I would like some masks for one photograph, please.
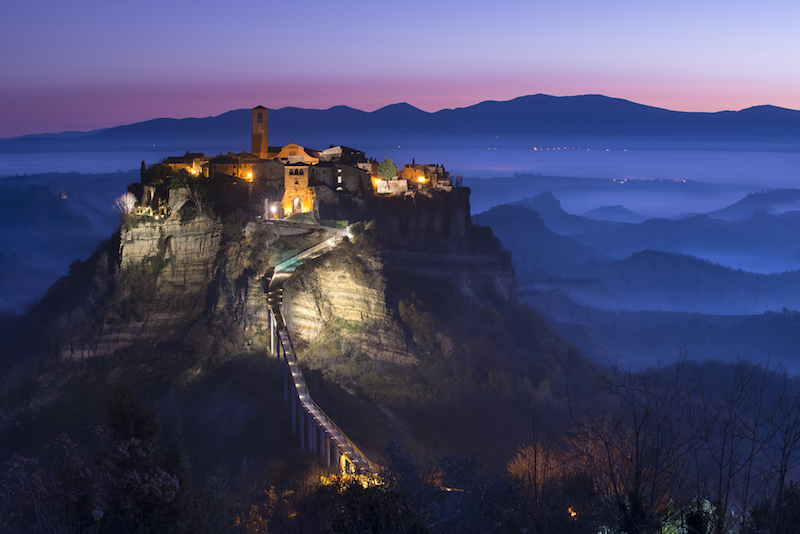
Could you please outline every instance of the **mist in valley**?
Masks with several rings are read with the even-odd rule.
[[[417,326],[442,330],[417,349],[425,362],[408,373],[387,365],[374,373],[369,357],[352,360],[385,395],[407,400],[417,392],[457,395],[452,412],[417,410],[414,421],[437,421],[432,413],[463,425],[448,446],[468,448],[480,443],[500,458],[488,470],[510,474],[510,480],[531,464],[532,451],[552,457],[578,450],[568,440],[593,443],[580,433],[582,421],[604,422],[626,399],[644,403],[658,418],[685,407],[705,416],[726,413],[734,396],[778,406],[798,389],[800,367],[800,247],[800,190],[793,188],[798,153],[690,150],[685,146],[641,151],[618,149],[603,153],[561,149],[554,152],[513,148],[419,149],[401,146],[367,151],[374,158],[392,157],[396,163],[441,163],[469,189],[473,225],[489,228],[511,254],[519,301],[499,315],[488,302],[486,308],[464,306],[456,292],[439,283],[427,285],[429,293],[411,294],[419,308]],[[0,228],[0,307],[8,313],[21,314],[65,274],[47,298],[60,303],[75,290],[70,284],[97,276],[97,246],[119,228],[120,218],[111,206],[131,183],[140,181],[138,165],[157,163],[166,153],[134,152],[119,159],[105,154],[0,154]],[[175,357],[171,344],[157,344],[135,351],[86,360],[80,386],[70,387],[73,396],[37,415],[53,422],[56,414],[80,408],[108,384],[107,366],[116,366],[156,398],[166,429],[181,423],[186,441],[202,469],[258,461],[271,450],[298,450],[283,405],[280,381],[261,354],[237,355],[192,386],[168,386],[151,376],[152,369],[175,369],[189,362],[187,354]],[[338,418],[352,402],[365,411],[367,395],[359,383],[359,398],[323,378],[322,369],[304,369]],[[691,465],[705,466],[708,458],[694,419],[685,417],[675,426],[695,437],[672,458],[691,458]],[[756,497],[770,495],[779,487],[764,452],[747,457],[763,484],[749,491]],[[382,419],[377,433],[374,413],[355,436],[387,437],[391,425]],[[441,339],[475,349],[467,359],[449,352],[433,355]],[[544,414],[540,427],[568,425],[565,435],[542,438],[537,427],[538,409]],[[780,432],[767,430],[748,439],[766,452]],[[507,397],[525,405],[513,419],[498,416]],[[35,313],[15,323],[8,315],[0,326],[7,336],[16,323],[37,329]],[[464,486],[475,502],[508,502],[489,492],[485,496]],[[680,465],[674,471],[679,481],[703,475]],[[584,403],[585,412],[569,414],[564,397]],[[658,403],[674,394],[687,402],[679,407]],[[474,457],[465,474],[476,478],[481,469]],[[228,496],[215,492],[214,509]],[[73,315],[92,312],[81,302]],[[231,444],[224,455],[217,452],[220,442]],[[757,408],[736,405],[745,416]],[[627,462],[614,460],[607,467],[614,470]],[[24,400],[25,390],[21,386],[12,392]],[[703,428],[714,432],[721,418]],[[749,476],[728,475],[737,484]],[[491,239],[487,228],[475,232]],[[512,510],[533,509],[516,503]],[[782,424],[776,414],[768,424]],[[260,422],[253,433],[250,418]]]
[[[379,160],[388,156],[400,165],[413,162],[443,163],[451,175],[463,176],[463,184],[470,188],[473,223],[491,227],[513,256],[521,299],[547,315],[565,336],[599,361],[616,354],[639,367],[666,360],[682,346],[698,359],[748,357],[759,362],[767,353],[793,363],[799,356],[790,350],[788,326],[766,337],[774,346],[764,345],[758,334],[731,343],[732,322],[709,317],[762,317],[763,332],[776,327],[766,314],[775,313],[785,322],[800,305],[800,232],[795,231],[800,217],[800,192],[794,189],[800,170],[800,154],[781,142],[674,139],[644,140],[630,137],[483,135],[456,137],[395,135],[396,146],[384,135],[351,135],[342,141]],[[118,152],[0,153],[0,187],[7,202],[0,245],[2,268],[0,303],[7,312],[20,313],[38,299],[55,279],[67,273],[71,263],[86,259],[97,244],[117,229],[119,218],[110,207],[129,183],[137,181],[140,161],[151,164],[178,153],[162,146],[147,150]],[[307,134],[294,141],[316,148],[325,148],[329,140]],[[195,149],[191,139],[173,139],[174,145]],[[676,327],[684,313],[693,327]],[[629,332],[630,336],[611,336],[614,327]],[[222,152],[209,145],[206,153]],[[246,138],[235,149],[246,149]],[[503,212],[512,204],[517,212]],[[698,334],[704,328],[713,333]]]

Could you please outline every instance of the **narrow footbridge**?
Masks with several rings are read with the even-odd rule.
[[[268,293],[270,312],[270,340],[272,352],[277,355],[277,372],[283,376],[284,401],[290,406],[293,434],[299,437],[301,448],[306,449],[318,454],[328,467],[338,464],[341,472],[350,474],[358,472],[369,473],[377,473],[377,466],[370,461],[319,406],[311,398],[294,350],[281,310],[283,299],[283,285],[293,274],[296,268],[305,262],[326,254],[346,235],[346,231],[331,231],[335,233],[330,238],[277,265],[269,282]]]

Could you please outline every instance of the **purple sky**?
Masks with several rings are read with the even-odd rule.
[[[338,103],[369,111],[395,102],[407,102],[427,111],[471,105],[484,100],[505,100],[533,93],[568,95],[597,93],[675,110],[716,111],[766,104],[800,109],[800,1],[788,0],[757,2],[736,0],[678,0],[671,2],[572,0],[533,2],[529,0],[474,1],[406,0],[338,1],[298,0],[286,3],[240,0],[223,3],[204,0],[141,0],[134,2],[87,0],[25,0],[5,3],[0,18],[0,137],[107,127],[161,117],[202,117],[251,106],[326,108]]]

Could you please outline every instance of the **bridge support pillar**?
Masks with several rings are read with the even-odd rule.
[[[282,365],[285,365],[282,361],[281,355],[279,350],[275,350],[275,348],[273,345],[272,349],[272,353],[276,356],[277,364],[277,374],[280,375]]]
[[[306,424],[305,420],[306,414],[305,416],[305,411],[301,409],[299,414],[299,418],[300,438],[300,444],[301,450],[305,450],[305,424]]]
[[[315,440],[316,442],[315,429],[315,422],[313,418],[309,414],[308,419],[308,432],[309,450],[312,452],[316,452],[316,446]]]
[[[295,393],[291,397],[291,410],[292,432],[295,437],[297,434],[297,418],[296,399],[297,397]]]
[[[336,469],[340,475],[343,474],[341,462],[340,450],[337,444],[333,442],[332,453],[332,463],[336,465]]]
[[[288,400],[288,391],[289,387],[288,382],[289,381],[288,374],[289,374],[288,369],[288,362],[284,362],[283,384],[284,398],[285,404]],[[280,362],[281,357],[282,356],[278,356]]]
[[[270,348],[271,354],[275,355],[275,319],[274,315],[271,310],[268,315],[270,327]]]
[[[326,467],[330,469],[331,463],[330,437],[326,432],[323,435],[323,455]]]

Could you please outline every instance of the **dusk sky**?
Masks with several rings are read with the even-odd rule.
[[[5,3],[0,18],[0,137],[108,127],[162,117],[203,117],[252,106],[324,108],[341,104],[368,111],[402,101],[428,111],[472,105],[485,100],[507,100],[536,92],[555,95],[602,94],[669,109],[688,111],[736,110],[765,103],[800,110],[800,1],[785,0],[765,2],[682,0],[667,2],[572,0],[545,2],[517,0],[443,2],[439,0],[370,1],[348,0],[333,2],[302,0],[282,3],[241,0],[224,3],[201,0],[141,0],[137,2],[30,0]]]

